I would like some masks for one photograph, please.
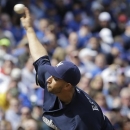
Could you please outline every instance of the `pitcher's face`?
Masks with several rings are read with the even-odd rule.
[[[61,92],[64,88],[66,84],[66,82],[64,80],[57,78],[53,76],[50,76],[47,80],[47,87],[48,91],[54,94],[56,94],[61,93]]]

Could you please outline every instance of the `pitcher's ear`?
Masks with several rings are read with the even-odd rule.
[[[72,88],[73,87],[70,83],[66,83],[65,88],[68,89]]]

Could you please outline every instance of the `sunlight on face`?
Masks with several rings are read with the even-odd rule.
[[[47,87],[48,91],[54,94],[58,94],[62,92],[66,84],[66,82],[53,76],[50,76],[47,80]]]

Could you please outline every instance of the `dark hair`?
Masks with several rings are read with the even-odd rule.
[[[20,126],[16,129],[19,130],[26,130],[22,127]]]

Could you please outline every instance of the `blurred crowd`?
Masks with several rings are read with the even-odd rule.
[[[26,33],[20,22],[21,15],[16,14],[13,10],[14,5],[18,3],[22,3],[27,7],[28,7],[31,13],[33,25],[37,36],[42,45],[47,49],[52,65],[54,66],[59,62],[63,60],[67,60],[71,61],[77,65],[81,72],[81,80],[77,86],[89,94],[99,105],[104,113],[110,120],[116,130],[130,130],[130,18],[130,0],[1,0],[0,3],[0,130],[47,130],[41,118],[43,112],[42,107],[43,103],[44,90],[35,84],[35,71],[33,65],[33,61],[30,54]]]

